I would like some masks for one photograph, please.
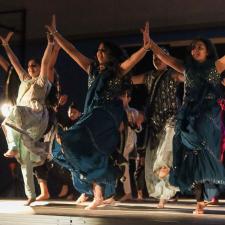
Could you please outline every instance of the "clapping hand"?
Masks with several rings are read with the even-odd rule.
[[[151,40],[149,34],[149,22],[146,22],[145,25],[145,27],[141,29],[142,35],[143,33],[143,48],[146,50],[150,50],[151,48]]]
[[[9,32],[5,38],[4,39],[1,35],[0,38],[1,42],[3,46],[7,46],[11,38],[14,33],[13,32]]]

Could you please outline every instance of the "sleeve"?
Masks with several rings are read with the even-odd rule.
[[[47,85],[48,81],[48,80],[47,76],[38,76],[37,83],[40,87],[43,87]]]

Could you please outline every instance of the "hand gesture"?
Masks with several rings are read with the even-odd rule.
[[[146,22],[145,25],[145,27],[141,29],[141,31],[143,35],[143,48],[146,50],[150,50],[151,46],[151,40],[149,34],[149,22]]]
[[[57,33],[56,24],[56,18],[54,14],[52,17],[52,19],[51,23],[52,24],[48,25],[45,26],[50,33],[50,34],[54,36],[55,33]]]
[[[11,38],[14,33],[13,32],[9,32],[5,38],[4,39],[1,35],[0,38],[1,42],[3,46],[9,45],[8,44]]]
[[[54,44],[54,37],[51,33],[47,32],[47,39],[49,44]]]

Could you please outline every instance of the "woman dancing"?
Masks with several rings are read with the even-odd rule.
[[[52,24],[46,27],[52,34],[62,49],[66,51],[71,58],[89,75],[89,88],[86,99],[85,105],[84,114],[73,127],[66,132],[62,134],[62,146],[67,166],[69,165],[72,175],[75,188],[82,193],[87,195],[94,196],[94,201],[85,209],[94,209],[103,203],[103,198],[111,197],[115,193],[116,171],[110,156],[117,149],[117,145],[119,141],[119,128],[124,116],[124,110],[122,102],[119,98],[119,94],[123,84],[123,78],[146,53],[146,50],[149,46],[148,23],[143,31],[144,45],[128,59],[123,61],[121,49],[109,42],[101,42],[96,55],[97,59],[96,61],[89,59],[81,53],[56,30],[55,16],[53,16]]]
[[[225,57],[217,59],[216,51],[210,40],[203,38],[199,38],[192,41],[188,54],[188,58],[185,64],[169,55],[167,55],[151,40],[151,49],[162,61],[179,72],[185,74],[185,87],[183,104],[180,109],[177,118],[173,143],[173,167],[170,173],[170,181],[174,186],[178,186],[181,191],[192,189],[196,197],[197,202],[196,209],[192,212],[195,214],[203,214],[205,205],[204,202],[204,194],[207,190],[207,184],[216,185],[225,184],[225,172],[222,164],[219,159],[220,151],[221,128],[220,123],[220,108],[217,101],[223,94],[221,91],[221,78],[220,74],[225,70]]]

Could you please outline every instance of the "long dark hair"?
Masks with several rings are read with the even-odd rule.
[[[119,66],[122,62],[128,58],[128,56],[124,49],[123,49],[116,44],[112,42],[104,40],[103,40],[98,44],[103,44],[104,47],[106,51],[106,53],[108,57],[108,62],[106,63],[106,67],[115,75],[120,74],[120,71]],[[96,62],[98,65],[97,59]]]
[[[186,64],[190,66],[191,67],[196,68],[200,66],[201,67],[206,67],[213,64],[218,58],[218,57],[215,45],[209,39],[201,37],[196,37],[191,43],[187,50],[187,55]],[[191,52],[195,46],[197,42],[203,42],[206,47],[208,55],[206,61],[202,63],[199,65],[200,63],[193,59]]]

